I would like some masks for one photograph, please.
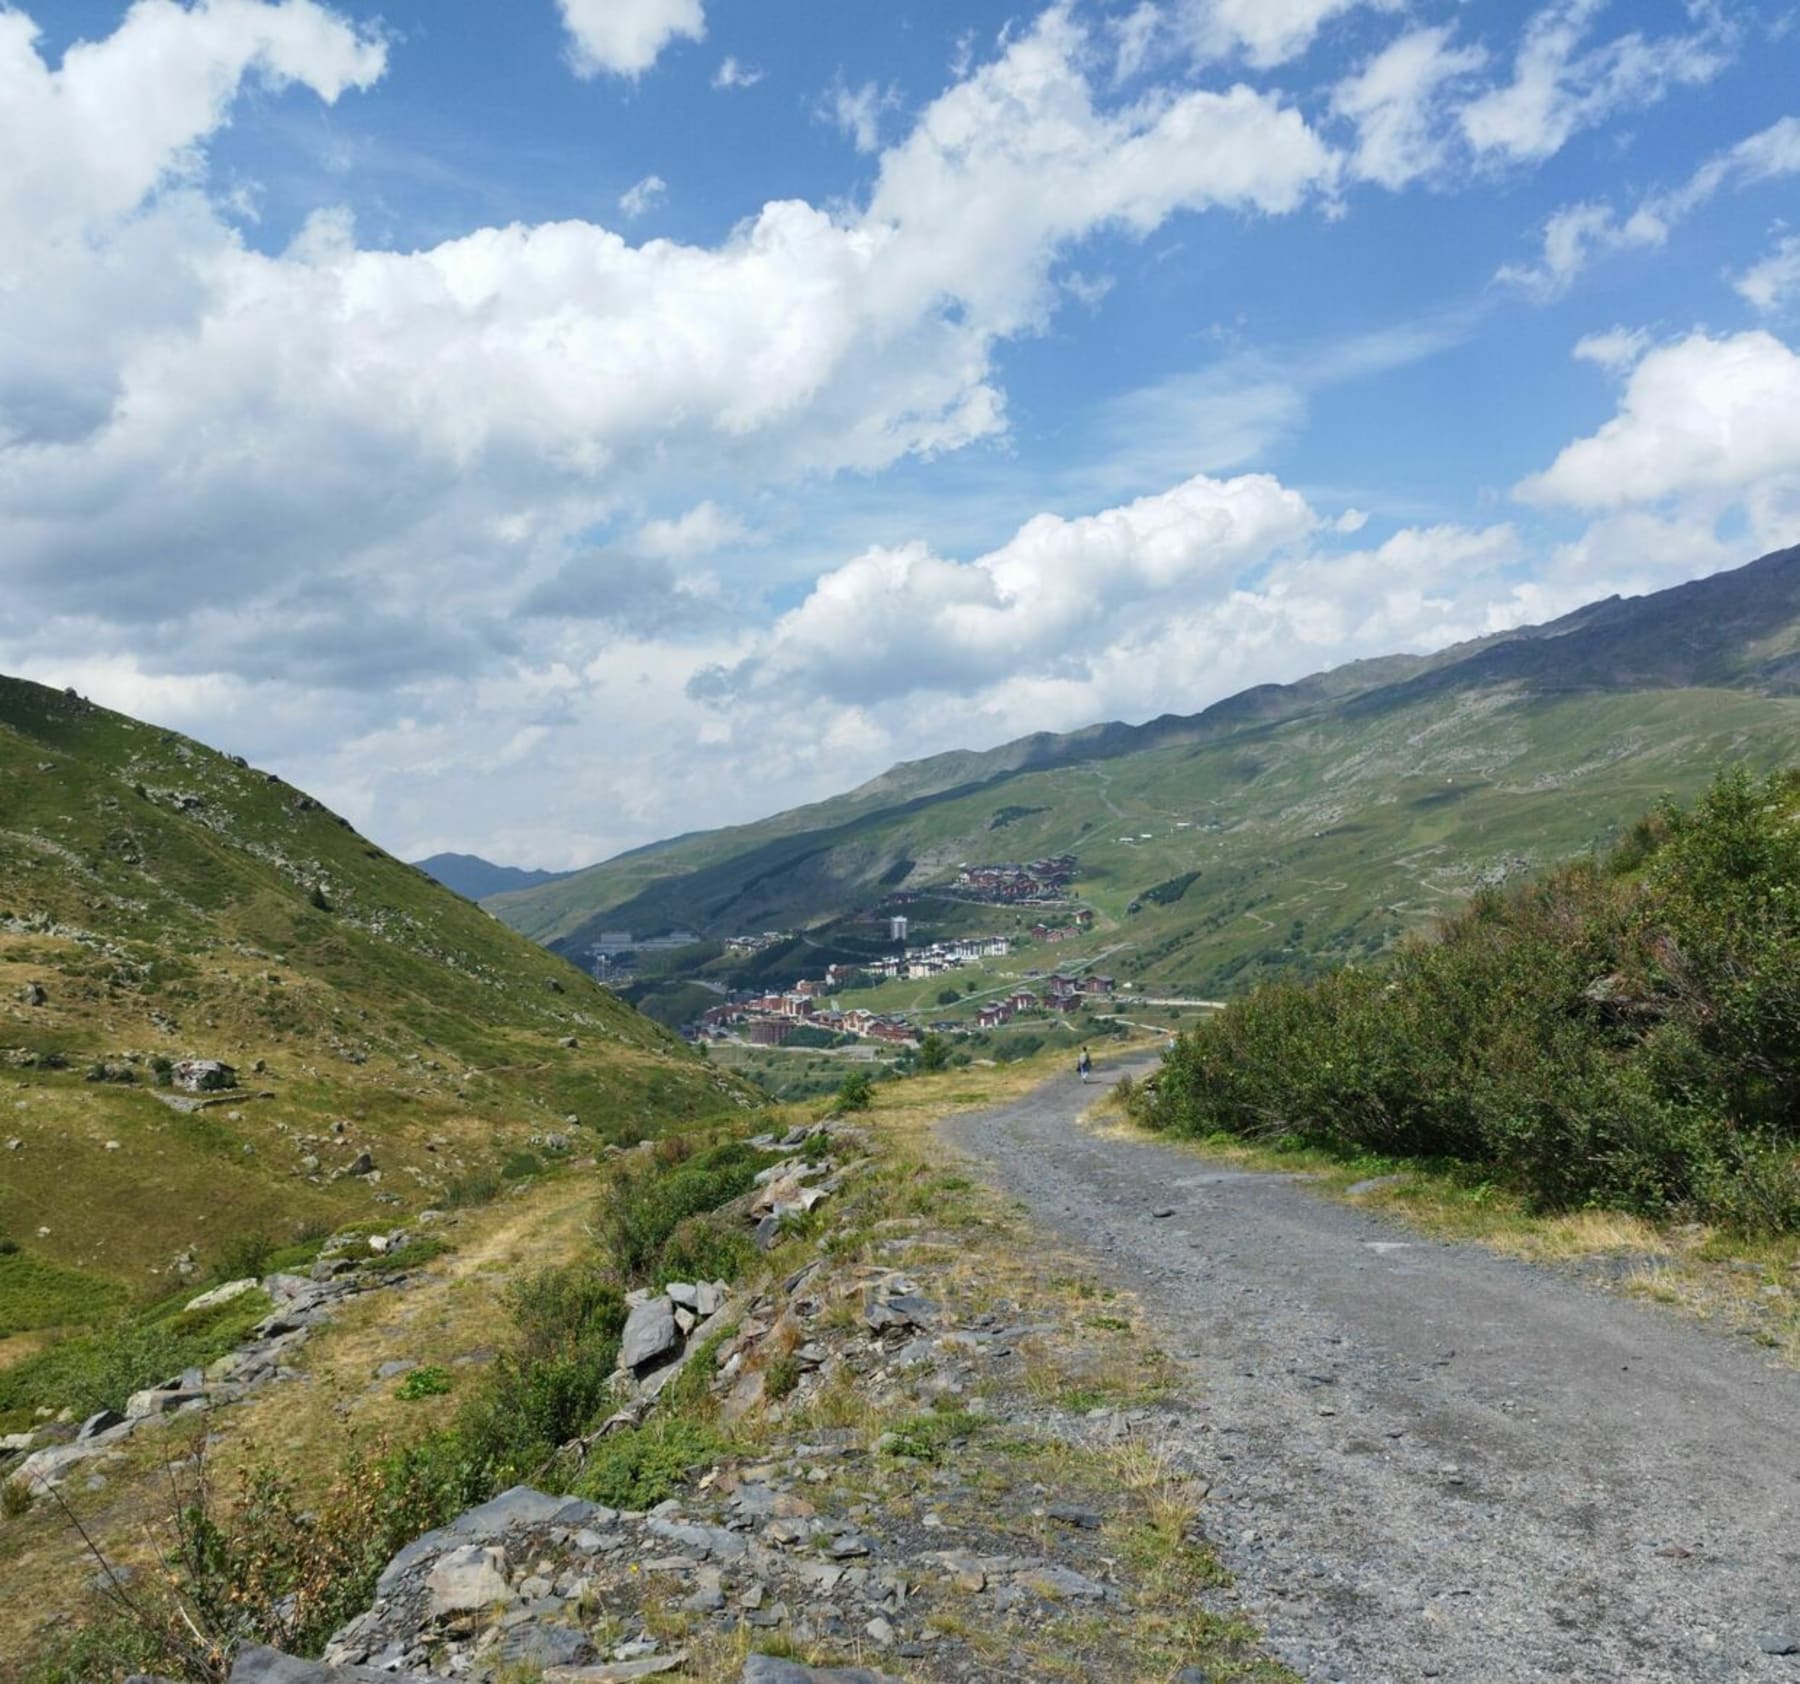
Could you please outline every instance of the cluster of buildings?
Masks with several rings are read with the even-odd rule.
[[[915,1044],[923,1033],[903,1017],[856,1008],[840,1009],[823,999],[823,984],[803,980],[790,990],[724,1002],[703,1012],[695,1027],[699,1034],[723,1037],[735,1031],[755,1046],[782,1046],[802,1027],[903,1045]]]
[[[1081,908],[1074,913],[1074,923],[1068,925],[1050,926],[1043,922],[1032,925],[1029,934],[1033,940],[1042,943],[1056,943],[1090,931],[1094,926],[1095,914],[1091,909]]]
[[[983,1029],[996,1028],[1009,1022],[1020,1013],[1045,1008],[1055,1011],[1072,1011],[1089,999],[1111,997],[1116,991],[1116,979],[1109,975],[1094,973],[1079,977],[1057,973],[1044,980],[1042,995],[1022,986],[1009,995],[982,1006],[977,1011],[976,1026]]]
[[[987,864],[963,867],[957,872],[955,887],[968,897],[998,904],[1016,904],[1063,898],[1075,875],[1078,861],[1075,855],[1059,855],[1019,864]]]
[[[985,936],[936,943],[890,955],[863,968],[869,973],[885,980],[902,979],[912,980],[927,979],[981,959],[1008,956],[1011,945],[1009,938],[1002,936]],[[844,970],[848,967],[832,967],[833,971]]]
[[[728,955],[738,958],[750,957],[792,939],[792,932],[776,931],[765,931],[760,933],[750,933],[735,935],[727,938],[724,944]]]

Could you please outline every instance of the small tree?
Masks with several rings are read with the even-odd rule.
[[[845,1077],[837,1092],[836,1101],[838,1109],[848,1112],[868,1110],[872,1102],[872,1080],[866,1072],[856,1071]]]
[[[918,1049],[916,1063],[920,1073],[933,1073],[941,1071],[948,1066],[950,1054],[949,1042],[940,1034],[932,1033],[926,1035]]]

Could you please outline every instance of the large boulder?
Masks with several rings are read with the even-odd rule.
[[[239,1651],[229,1677],[229,1684],[426,1684],[417,1675],[392,1673],[359,1666],[329,1666],[317,1661],[298,1659],[260,1645],[247,1645]]]
[[[200,1295],[189,1301],[185,1307],[187,1313],[216,1307],[232,1301],[258,1288],[259,1282],[253,1277],[228,1282]]]
[[[481,1611],[516,1600],[507,1576],[507,1556],[499,1546],[468,1545],[452,1550],[438,1559],[426,1580],[433,1617]]]
[[[629,1315],[622,1337],[619,1360],[621,1366],[638,1373],[680,1347],[682,1337],[675,1318],[675,1306],[667,1296],[657,1296],[634,1308]]]

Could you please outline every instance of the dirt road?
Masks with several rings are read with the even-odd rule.
[[[1483,1684],[1550,1679],[1663,1682],[1744,1678],[1800,1684],[1800,1375],[1772,1366],[1760,1349],[1543,1269],[1421,1234],[1311,1194],[1290,1178],[1231,1170],[1162,1144],[1097,1137],[1076,1120],[1098,1095],[1069,1077],[1005,1109],[950,1120],[945,1133],[1048,1227],[1091,1253],[1103,1274],[1140,1295],[1156,1339],[1179,1357],[1190,1382],[1179,1453],[1212,1482],[1205,1524],[1237,1578],[1242,1607],[1267,1630],[1278,1653],[1308,1681]]]

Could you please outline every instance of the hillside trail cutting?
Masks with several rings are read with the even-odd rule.
[[[1078,1120],[1098,1095],[1069,1076],[1001,1109],[949,1119],[943,1133],[1044,1226],[1093,1257],[1101,1276],[1139,1297],[1151,1336],[1178,1358],[1183,1426],[1167,1449],[1212,1483],[1202,1522],[1237,1580],[1238,1605],[1265,1630],[1276,1653],[1308,1681],[1380,1684],[1440,1678],[1462,1684],[1553,1679],[1608,1681],[1772,1680],[1800,1684],[1800,1374],[1775,1366],[1759,1348],[1548,1269],[1425,1236],[1390,1219],[1312,1195],[1295,1177],[1243,1171],[1155,1141],[1101,1137]]]

